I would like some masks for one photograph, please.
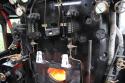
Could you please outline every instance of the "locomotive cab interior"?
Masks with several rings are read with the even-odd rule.
[[[125,29],[125,25],[124,21],[125,17],[125,0],[0,0],[0,83],[125,83],[124,77],[125,75],[125,55],[124,51]]]

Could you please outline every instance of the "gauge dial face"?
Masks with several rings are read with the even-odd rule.
[[[16,13],[18,16],[22,16],[23,14],[23,10],[19,7],[16,8]]]
[[[27,3],[29,1],[27,0],[20,0],[24,3]]]
[[[106,3],[102,2],[101,2],[97,4],[95,8],[96,13],[99,14],[100,14],[106,11],[107,10],[107,6]]]
[[[13,6],[16,2],[17,4],[17,0],[9,0],[9,1]]]

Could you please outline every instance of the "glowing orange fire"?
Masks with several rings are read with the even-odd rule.
[[[66,71],[63,69],[51,68],[49,68],[48,71],[49,76],[56,81],[62,81],[66,80]]]

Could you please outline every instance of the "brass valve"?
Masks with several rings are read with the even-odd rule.
[[[2,73],[0,73],[0,81],[5,81],[6,79],[6,75]]]

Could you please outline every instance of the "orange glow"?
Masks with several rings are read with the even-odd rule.
[[[66,80],[66,71],[62,69],[53,68],[49,68],[48,71],[49,76],[56,81],[62,81]]]

